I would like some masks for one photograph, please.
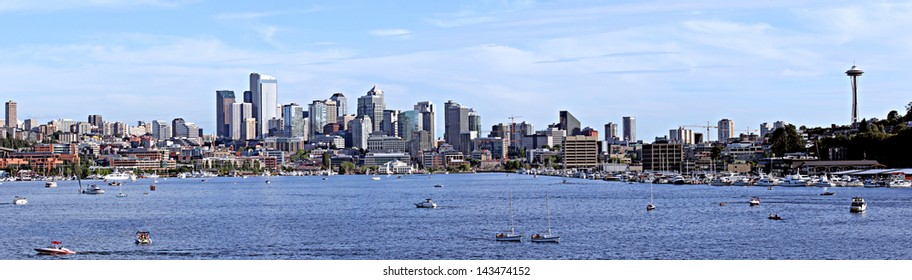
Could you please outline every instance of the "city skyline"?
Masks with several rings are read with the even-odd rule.
[[[283,3],[251,9],[235,3],[118,1],[51,5],[40,1],[0,5],[0,13],[12,23],[31,28],[0,31],[9,39],[2,51],[6,100],[16,100],[19,120],[82,119],[94,113],[124,123],[182,118],[197,123],[208,135],[217,133],[212,91],[231,90],[238,94],[250,89],[244,76],[254,72],[276,77],[282,83],[277,102],[305,104],[341,92],[354,101],[376,83],[385,91],[387,109],[406,110],[422,100],[440,105],[451,99],[469,105],[484,117],[481,127],[507,122],[510,115],[524,115],[523,120],[541,127],[558,122],[558,111],[569,111],[585,126],[599,128],[610,122],[618,124],[623,116],[636,116],[638,140],[650,141],[681,125],[701,124],[727,118],[736,122],[735,130],[758,129],[761,123],[780,121],[811,126],[849,123],[852,94],[845,72],[854,62],[867,74],[859,78],[858,103],[859,119],[882,118],[891,110],[900,110],[908,100],[899,100],[912,86],[904,84],[908,32],[910,4],[832,2],[776,3],[731,3],[711,1],[670,5],[653,2],[585,3],[513,2],[420,3],[405,11],[379,3],[344,4],[324,3],[311,4]],[[350,19],[324,30],[326,20],[337,17]],[[361,20],[377,14],[392,16],[384,21]],[[52,23],[62,21],[74,22],[65,26]],[[437,138],[443,134],[438,123]]]

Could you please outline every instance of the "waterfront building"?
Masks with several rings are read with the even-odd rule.
[[[268,75],[263,75],[256,73],[250,73],[250,90],[252,97],[253,116],[256,120],[256,133],[255,138],[259,138],[268,133],[268,126],[267,121],[278,117],[277,106],[278,106],[277,97],[277,79]]]
[[[372,131],[382,131],[383,113],[385,109],[384,92],[375,85],[363,96],[357,99],[357,117],[368,116],[372,123]]]
[[[579,135],[581,131],[581,125],[579,121],[571,114],[567,111],[559,111],[559,122],[558,127],[559,129],[567,131],[568,135],[572,136]]]
[[[234,91],[228,90],[218,90],[216,93],[216,136],[224,138],[230,138],[230,123],[231,121],[229,112],[232,104],[236,102]]]
[[[305,137],[304,116],[303,107],[298,105],[297,103],[292,103],[290,104],[283,105],[283,112],[282,116],[283,118],[285,137]]]
[[[5,127],[10,128],[14,128],[18,127],[17,112],[17,103],[11,100],[5,103]]]
[[[406,162],[410,161],[410,156],[405,153],[368,153],[364,158],[363,165],[368,167],[373,166],[381,166],[386,163],[392,161],[399,161]],[[380,172],[385,172],[385,170],[381,170]]]
[[[347,99],[343,93],[339,92],[333,94],[329,99],[335,101],[337,108],[337,121],[344,123],[343,115],[344,116],[348,115],[348,110]]]
[[[684,157],[683,144],[679,144],[668,143],[667,140],[661,139],[651,144],[642,144],[642,154],[641,158],[644,170],[657,171],[681,171],[683,167]]]
[[[718,139],[720,143],[728,143],[730,138],[734,137],[735,128],[733,120],[727,119],[723,119],[718,122]]]
[[[395,152],[405,152],[406,147],[405,142],[402,138],[393,136],[379,135],[370,135],[367,140],[367,147],[368,152],[380,152],[384,153]]]
[[[383,117],[381,125],[381,129],[384,133],[384,135],[397,137],[400,136],[398,124],[400,111],[398,110],[383,110]]]
[[[230,119],[229,123],[229,138],[233,140],[246,140],[255,138],[255,134],[251,135],[247,134],[248,131],[247,126],[247,119],[252,118],[253,111],[251,103],[232,103],[229,109],[229,115]],[[253,130],[255,133],[255,125]]]
[[[589,168],[596,167],[598,164],[599,149],[598,151],[598,136],[579,136],[569,136],[565,137],[562,146],[562,155],[565,168]]]
[[[632,143],[637,142],[636,131],[636,121],[635,117],[631,116],[627,116],[622,118],[623,134],[623,138],[622,140],[628,143]]]

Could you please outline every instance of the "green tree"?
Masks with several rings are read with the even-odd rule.
[[[354,163],[347,161],[343,161],[340,166],[340,174],[348,174],[353,171],[356,167]]]
[[[893,110],[889,112],[887,116],[887,121],[891,124],[895,124],[900,122],[902,120],[901,119],[898,112],[899,111]]]
[[[804,148],[804,144],[803,140],[798,133],[794,125],[789,124],[782,129],[778,129],[774,131],[770,139],[772,152],[776,155],[783,155],[786,153],[802,151]]]
[[[322,161],[323,167],[327,170],[329,170],[331,167],[331,162],[332,154],[329,152],[324,152],[322,156]]]

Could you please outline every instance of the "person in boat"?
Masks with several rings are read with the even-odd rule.
[[[503,233],[499,233],[495,236],[498,238],[502,238],[504,236]]]

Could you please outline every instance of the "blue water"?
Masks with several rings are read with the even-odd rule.
[[[106,186],[106,195],[78,195],[76,181],[61,181],[58,188],[46,189],[41,182],[4,182],[0,187],[0,259],[292,259],[574,259],[753,259],[912,259],[912,189],[831,188],[835,196],[820,196],[820,188],[725,187],[656,185],[652,188],[657,211],[644,211],[650,195],[650,185],[585,180],[509,174],[383,176],[379,182],[364,176],[300,177],[177,179],[159,179],[157,191],[149,191],[150,178],[126,183],[122,188],[128,197],[116,198],[117,188]],[[525,235],[523,243],[494,242],[494,233],[509,229],[508,197],[512,191],[516,228]],[[561,236],[561,244],[528,243],[530,234],[545,231],[547,223],[546,193],[550,198],[552,231]],[[46,246],[53,239],[80,253],[72,256],[37,256],[32,248]],[[862,196],[869,202],[867,213],[855,214],[848,211],[852,196]],[[140,247],[132,242],[136,231],[151,231],[153,245]],[[417,209],[414,204],[433,197],[439,209]],[[17,206],[10,203],[15,195],[28,197],[29,205]],[[747,202],[753,196],[761,197],[762,205],[750,208]],[[784,220],[772,221],[765,218],[771,213],[778,213]]]

